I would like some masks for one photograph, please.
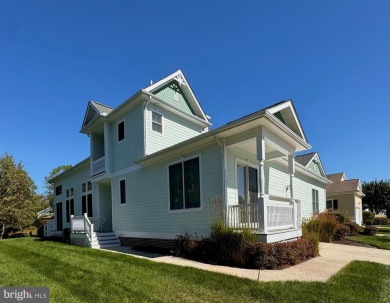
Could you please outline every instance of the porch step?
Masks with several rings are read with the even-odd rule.
[[[93,237],[92,240],[91,247],[97,249],[102,248],[117,247],[121,246],[121,243],[114,232],[105,232],[107,233],[96,232]]]

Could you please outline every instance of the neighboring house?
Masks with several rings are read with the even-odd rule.
[[[211,221],[220,215],[228,225],[238,229],[250,228],[256,232],[262,241],[273,242],[300,237],[302,216],[308,217],[325,209],[325,189],[329,182],[322,171],[313,170],[295,161],[295,153],[310,148],[294,107],[292,101],[284,101],[238,119],[218,128],[210,130],[210,118],[204,112],[182,72],[179,70],[154,84],[140,90],[115,109],[92,101],[88,104],[80,132],[89,136],[91,156],[51,180],[55,188],[55,234],[59,235],[64,228],[72,228],[72,241],[84,243],[86,236],[91,246],[96,247],[102,246],[104,236],[116,243],[115,236],[124,244],[132,245],[138,241],[152,241],[171,240],[180,234],[193,233],[199,235],[208,235]]]
[[[326,195],[327,199],[326,204],[326,208],[335,210],[336,209],[347,214],[350,217],[351,221],[355,222],[360,225],[362,224],[362,199],[365,195],[362,191],[361,184],[359,179],[355,179],[347,180],[345,173],[337,173],[333,174],[327,175],[327,178],[333,183],[329,185],[326,191]]]

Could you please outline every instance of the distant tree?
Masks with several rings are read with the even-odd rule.
[[[36,191],[36,187],[32,179],[28,175],[23,166],[22,163],[15,163],[14,158],[6,153],[0,159],[0,219],[1,231],[0,240],[3,237],[5,229],[9,227],[20,228],[31,225],[33,221],[36,217],[36,213],[41,206],[41,201],[34,191]]]
[[[45,194],[47,202],[50,206],[51,207],[53,207],[54,201],[54,186],[49,181],[53,178],[72,167],[72,165],[60,165],[52,170],[48,176],[46,176],[44,181],[45,181],[46,192]]]
[[[376,181],[362,182],[362,189],[365,195],[362,200],[363,208],[369,208],[372,212],[378,213],[382,211],[386,211],[390,206],[390,180],[379,180],[381,181],[374,180]]]

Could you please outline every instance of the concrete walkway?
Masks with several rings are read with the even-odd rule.
[[[383,250],[379,249],[328,243],[320,243],[320,256],[297,265],[281,270],[261,270],[259,281],[286,281],[290,280],[305,281],[320,281],[325,282],[333,275],[350,262],[354,260],[370,261],[390,265],[390,250]],[[148,259],[152,261],[196,268],[255,280],[258,278],[259,271],[252,269],[245,269],[223,266],[206,264],[177,257],[158,255],[160,254],[147,253],[135,251],[128,247],[121,246],[116,248],[106,249],[109,251],[131,255],[137,257]]]

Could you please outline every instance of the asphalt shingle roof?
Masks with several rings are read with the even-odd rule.
[[[346,192],[354,192],[354,191],[358,192],[360,191],[359,184],[359,179],[354,179],[341,181],[342,177],[343,177],[344,173],[335,173],[337,174],[333,174],[327,175],[327,179],[328,179],[333,182],[333,183],[328,186],[326,190],[328,195],[331,194],[341,193]]]
[[[95,101],[91,101],[91,102],[94,106],[99,112],[101,114],[105,113],[106,114],[110,113],[113,109],[113,108],[102,104]]]
[[[300,164],[306,167],[307,165],[313,157],[316,152],[312,152],[312,153],[305,154],[298,156],[295,157],[295,160]]]

